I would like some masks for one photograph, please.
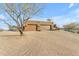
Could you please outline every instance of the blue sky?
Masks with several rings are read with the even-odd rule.
[[[46,5],[45,9],[43,9],[43,13],[37,17],[42,19],[45,18],[43,19],[48,19],[48,18],[52,19],[52,21],[58,25],[60,27],[61,27],[66,24],[73,22],[79,22],[79,4],[75,3],[77,4],[73,3],[50,3]]]
[[[42,11],[43,12],[38,15],[32,18],[34,19],[37,20],[35,19],[40,20],[45,20],[49,18],[53,20],[52,21],[56,24],[57,24],[57,26],[61,27],[66,24],[73,22],[79,22],[79,4],[75,3],[48,3],[48,5],[47,3]],[[4,13],[0,13],[0,19],[6,19],[7,18],[5,14]],[[7,26],[5,24],[1,22],[0,24],[0,28],[7,28]]]

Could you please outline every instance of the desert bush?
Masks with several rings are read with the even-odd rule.
[[[78,27],[79,25],[76,23],[71,23],[63,26],[65,31],[66,31],[70,32],[75,33],[76,30],[79,30]]]
[[[0,29],[0,32],[5,31],[2,29]]]

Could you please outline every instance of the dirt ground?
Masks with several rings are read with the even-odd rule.
[[[79,34],[76,34],[63,31],[48,31],[50,32],[46,31],[42,31],[40,32],[32,31],[24,32],[24,36],[19,36],[19,33],[17,32],[11,32],[3,31],[5,32],[0,32],[0,55],[5,56],[58,56],[56,55],[60,56],[64,56],[62,55],[67,56],[77,55],[75,56],[79,55]]]

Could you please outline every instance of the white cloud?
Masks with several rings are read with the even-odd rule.
[[[78,16],[75,17],[79,18],[79,14]]]
[[[73,10],[66,14],[65,15],[52,17],[52,18],[54,22],[55,23],[60,27],[61,27],[66,24],[74,22],[78,22],[79,24],[79,8],[78,8],[74,10]]]
[[[0,19],[4,19],[6,18],[2,15],[0,15]]]
[[[74,3],[70,3],[68,7],[68,8],[72,8],[74,5]]]

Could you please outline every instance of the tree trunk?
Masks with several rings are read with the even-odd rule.
[[[19,30],[21,36],[23,36],[23,31],[21,30]]]
[[[18,27],[17,28],[17,29],[19,32],[21,36],[23,36],[23,32],[22,28]]]

